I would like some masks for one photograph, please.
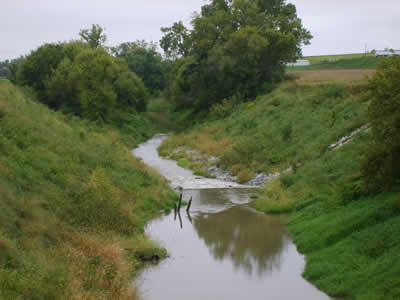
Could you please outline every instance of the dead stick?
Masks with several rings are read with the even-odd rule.
[[[190,207],[191,207],[192,199],[192,195],[191,197],[188,204],[186,211],[189,213]]]
[[[174,222],[176,220],[177,214],[177,207],[175,202],[174,204]]]
[[[192,218],[189,211],[187,211],[187,216],[190,222],[191,224],[192,222]]]
[[[180,213],[180,211],[178,211],[178,216],[180,223],[180,228],[182,229],[183,228],[183,224],[182,219]]]
[[[180,211],[182,200],[182,194],[180,194],[180,197],[178,205],[178,214]]]

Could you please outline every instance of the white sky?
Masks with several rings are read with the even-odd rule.
[[[14,58],[27,53],[46,42],[64,41],[78,38],[79,29],[89,28],[94,23],[106,28],[106,34],[108,38],[108,45],[116,45],[122,42],[144,39],[158,42],[161,37],[160,27],[169,26],[176,21],[181,20],[188,24],[192,13],[199,10],[204,1],[199,0],[91,0],[0,0],[0,60]],[[304,47],[304,55],[315,55],[353,53],[364,52],[366,43],[368,49],[382,49],[386,47],[400,49],[400,0],[337,0],[333,1],[313,0],[290,0],[296,7],[305,27],[311,31],[314,37],[310,46]]]

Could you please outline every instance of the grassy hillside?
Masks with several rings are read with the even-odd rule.
[[[235,106],[228,101],[213,108],[211,117],[217,120],[213,120],[193,128],[189,132],[172,137],[165,141],[159,150],[163,155],[171,154],[173,150],[181,146],[186,146],[197,149],[207,156],[219,156],[218,166],[230,170],[234,175],[249,174],[253,175],[259,172],[271,173],[287,169],[295,164],[302,164],[306,161],[312,160],[326,152],[329,146],[343,136],[362,126],[366,122],[364,115],[366,104],[359,94],[360,86],[350,87],[336,84],[313,86],[307,86],[299,85],[295,82],[287,82],[270,94],[258,98],[253,102],[245,103]],[[220,115],[229,115],[221,119],[217,119]]]
[[[320,85],[300,85],[295,82],[287,82],[270,94],[260,97],[256,101],[235,106],[227,102],[212,109],[214,119],[193,128],[182,134],[168,138],[160,149],[161,153],[180,159],[191,160],[185,149],[196,149],[206,157],[215,156],[219,158],[217,165],[229,170],[244,182],[260,171],[268,173],[290,169],[264,187],[253,204],[256,208],[267,213],[292,212],[289,228],[300,251],[306,254],[307,263],[304,276],[329,294],[336,297],[361,300],[372,299],[400,299],[400,266],[398,256],[400,248],[400,192],[374,194],[366,191],[361,179],[360,162],[370,139],[370,132],[365,128],[347,144],[336,150],[330,150],[328,146],[366,124],[366,111],[368,104],[360,86],[338,84]]]
[[[130,282],[141,263],[140,259],[155,252],[160,256],[165,255],[164,251],[143,238],[143,226],[150,216],[161,209],[168,209],[176,197],[163,179],[134,158],[125,146],[126,140],[133,144],[139,142],[144,133],[137,129],[137,136],[134,140],[121,136],[118,132],[51,111],[46,107],[31,100],[24,90],[19,89],[5,80],[0,81],[0,299],[136,299],[135,293],[130,287]],[[138,124],[145,122],[138,116]]]

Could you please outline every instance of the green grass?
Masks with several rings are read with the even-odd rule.
[[[311,61],[311,64],[307,66],[295,66],[286,68],[287,71],[297,71],[320,70],[330,70],[353,69],[375,69],[380,59],[376,57],[370,57],[358,57],[350,58],[344,57],[342,58],[321,60],[315,61]]]
[[[160,177],[133,157],[125,144],[134,145],[146,137],[140,130],[145,127],[138,115],[137,120],[138,126],[135,138],[128,137],[112,129],[49,110],[43,105],[31,100],[25,90],[16,87],[4,80],[0,82],[0,299],[118,299],[137,299],[129,287],[131,278],[141,264],[136,254],[144,251],[162,253],[160,249],[150,245],[143,236],[143,225],[152,215],[162,209],[168,210],[176,199],[176,195]],[[131,132],[133,128],[123,129]]]
[[[290,167],[293,171],[287,172],[264,187],[252,204],[256,208],[267,213],[291,212],[288,227],[300,252],[306,254],[306,266],[304,277],[332,296],[344,299],[371,300],[400,299],[400,265],[399,261],[400,239],[400,192],[371,194],[365,188],[360,171],[361,161],[371,139],[369,130],[363,131],[349,143],[335,151],[329,150],[329,145],[365,124],[368,104],[363,93],[363,85],[354,86],[343,84],[299,85],[294,82],[287,82],[271,93],[258,98],[253,102],[233,106],[228,105],[224,111],[230,109],[227,116],[220,119],[209,120],[165,141],[160,150],[168,154],[178,147],[198,149],[205,156],[219,156],[218,165],[236,174],[245,171],[251,173],[261,171],[268,173],[285,170]]]
[[[172,153],[177,147],[185,147],[197,149],[206,156],[219,156],[218,166],[229,170],[235,175],[245,172],[252,174],[259,172],[271,173],[286,169],[294,164],[299,164],[319,157],[327,151],[329,145],[335,142],[340,138],[365,124],[365,116],[366,104],[359,95],[359,90],[341,85],[300,86],[293,82],[289,82],[282,85],[272,93],[260,97],[251,103],[243,103],[236,107],[229,117],[204,123],[183,134],[172,136],[161,145],[160,152],[164,154]]]

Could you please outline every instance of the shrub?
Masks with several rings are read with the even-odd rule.
[[[280,176],[280,182],[281,182],[283,186],[287,187],[287,188],[291,186],[295,183],[294,176],[289,174],[284,175]]]
[[[292,210],[293,202],[288,196],[280,180],[274,179],[265,185],[261,193],[260,197],[253,202],[253,206],[257,209],[262,211],[266,213],[278,213],[287,212]]]
[[[286,142],[291,140],[293,131],[293,127],[291,123],[289,124],[287,124],[282,130],[282,140]]]
[[[390,189],[400,182],[400,57],[390,57],[392,58],[382,59],[377,68],[376,72],[368,84],[369,95],[371,102],[368,111],[368,115],[372,131],[372,140],[366,153],[362,168],[365,180],[369,188],[373,190]]]
[[[221,103],[217,103],[213,105],[212,106],[210,109],[210,116],[216,119],[220,119],[224,118],[228,116],[233,112],[234,106],[233,102],[232,100],[224,99]]]
[[[246,170],[240,172],[239,173],[237,178],[239,183],[245,183],[249,181],[253,178],[253,175]]]
[[[333,85],[328,85],[325,87],[324,88],[321,96],[325,98],[342,98],[346,96],[347,92],[347,88],[343,85],[335,85],[331,84]]]

